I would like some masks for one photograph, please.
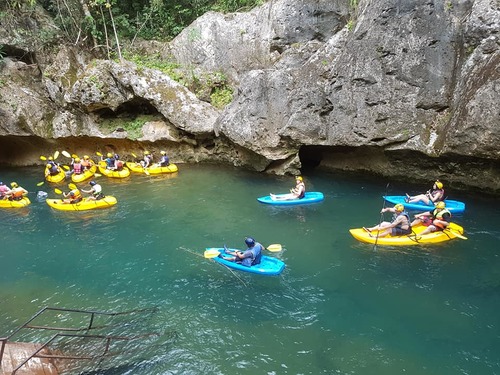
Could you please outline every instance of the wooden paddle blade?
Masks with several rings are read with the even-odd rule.
[[[206,251],[205,249],[204,256],[206,258],[212,258],[216,257],[221,253],[217,250],[219,249],[207,249]]]
[[[36,186],[42,186],[44,183],[44,181],[37,183]]]
[[[47,159],[46,157],[42,155],[41,157],[40,155],[40,159],[44,161],[48,160]]]
[[[57,194],[62,194],[63,193],[60,189],[56,188],[55,187],[54,192]]]
[[[55,161],[57,159],[59,155],[59,151],[55,151],[54,156],[53,157]]]
[[[71,158],[71,155],[66,151],[64,150],[61,152],[63,156],[70,158]]]
[[[266,247],[267,250],[273,252],[277,252],[282,251],[282,245],[280,244],[272,244]]]

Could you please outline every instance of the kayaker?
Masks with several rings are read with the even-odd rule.
[[[306,190],[305,184],[302,177],[300,176],[295,177],[296,185],[293,189],[290,190],[290,194],[276,195],[271,193],[270,196],[272,200],[285,200],[300,199],[304,198]]]
[[[144,155],[143,160],[140,161],[140,163],[143,168],[147,168],[150,166],[151,166],[153,160],[153,156],[151,155],[149,151],[144,151]]]
[[[102,192],[102,188],[100,184],[98,184],[94,181],[90,181],[89,184],[92,187],[88,190],[86,190],[82,189],[81,191],[85,193],[91,194],[91,196],[87,197],[87,201],[95,200],[99,200],[105,197],[103,193]]]
[[[415,219],[412,223],[412,225],[419,225],[419,224],[427,226],[427,227],[424,231],[419,234],[422,235],[437,231],[442,231],[448,227],[452,215],[448,209],[446,209],[446,204],[442,201],[437,203],[435,208],[432,212],[429,211],[414,215]]]
[[[80,202],[81,200],[82,202],[83,197],[79,189],[78,188],[74,188],[76,189],[73,189],[67,193],[63,193],[63,196],[69,199],[65,199],[61,202],[63,203],[68,204],[75,204]]]
[[[158,164],[159,167],[165,167],[170,165],[169,161],[169,157],[167,156],[165,151],[161,151],[160,154],[162,155]]]
[[[46,171],[45,175],[46,177],[50,175],[50,176],[54,176],[58,174],[60,172],[60,168],[58,164],[53,160],[53,157],[49,157],[48,160],[49,160],[46,167]]]
[[[115,155],[115,156],[111,153],[107,153],[106,158],[102,158],[106,163],[106,169],[112,170],[116,170],[117,168],[116,164],[117,158],[115,157],[119,155]]]
[[[77,157],[73,159],[72,168],[74,174],[79,175],[83,173],[84,169],[80,158]]]
[[[23,188],[24,187],[19,186],[16,182],[12,182],[11,185],[12,188],[9,193],[6,194],[6,196],[9,200],[13,200],[17,201],[22,199],[24,196],[28,194],[28,191]]]
[[[424,194],[420,194],[415,196],[411,196],[407,194],[405,200],[408,203],[416,203],[421,201],[428,205],[434,204],[440,201],[443,201],[445,197],[445,193],[443,187],[444,187],[443,183],[437,180],[434,184],[432,189],[428,191]]]
[[[11,191],[11,189],[6,185],[2,182],[0,182],[0,199],[8,199],[8,197]]]
[[[404,205],[399,203],[393,207],[383,208],[380,213],[391,212],[394,214],[392,222],[383,221],[380,224],[370,228],[363,227],[363,229],[369,233],[371,237],[372,236],[371,232],[375,230],[379,231],[383,230],[385,231],[379,232],[378,237],[383,237],[388,235],[397,236],[406,235],[412,233],[410,218],[408,214],[404,209]]]
[[[81,160],[82,167],[83,165],[84,170],[88,170],[89,169],[93,166],[93,162],[88,155],[84,155],[82,162]]]
[[[230,251],[225,247],[225,254],[233,255],[233,257],[225,257],[220,255],[223,259],[234,262],[240,263],[241,265],[249,267],[260,263],[262,255],[261,253],[264,248],[261,244],[257,242],[251,237],[245,238],[245,243],[247,246],[247,250],[243,252],[241,251]]]

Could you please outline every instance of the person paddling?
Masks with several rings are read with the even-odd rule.
[[[446,207],[446,203],[441,201],[437,203],[435,208],[432,212],[429,211],[414,215],[415,219],[412,223],[412,225],[419,225],[419,224],[427,226],[427,227],[420,235],[431,233],[437,231],[442,231],[448,227],[452,215],[450,211]]]
[[[98,184],[94,181],[90,181],[89,184],[92,187],[88,190],[86,190],[82,189],[82,192],[89,194],[91,194],[91,196],[87,197],[87,201],[95,200],[99,200],[105,197],[103,193],[102,192],[102,188],[100,184]]]
[[[245,243],[247,246],[247,250],[243,252],[241,251],[230,251],[224,246],[225,250],[225,254],[233,255],[230,257],[225,257],[221,254],[220,256],[224,259],[230,261],[239,263],[244,266],[250,267],[257,264],[260,264],[262,255],[262,251],[265,247],[250,237],[245,238]]]
[[[384,221],[377,225],[369,228],[364,227],[362,228],[372,236],[371,232],[374,231],[379,231],[379,232],[378,237],[383,237],[388,235],[397,236],[405,235],[413,233],[412,232],[409,214],[404,210],[404,204],[397,204],[393,207],[383,208],[380,213],[390,212],[394,213],[392,222]]]

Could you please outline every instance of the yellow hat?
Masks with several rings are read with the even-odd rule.
[[[80,158],[76,158],[73,160],[77,163],[79,163],[81,161]]]
[[[164,155],[167,153],[164,151],[159,152],[162,154],[160,155]]]
[[[19,185],[15,182],[11,182],[11,187],[13,188],[17,188]]]
[[[297,176],[296,179],[296,180],[303,181],[303,178],[301,176]]]
[[[148,155],[151,153],[148,151],[144,151],[144,155]]]
[[[86,160],[90,158],[89,157],[88,155],[84,155],[84,157],[82,157]]]
[[[445,202],[441,201],[436,204],[436,208],[440,209],[444,209],[446,207]]]
[[[399,203],[394,206],[395,210],[399,212],[404,211],[404,205],[400,203]]]
[[[111,158],[113,156],[112,153],[107,153],[107,157]]]
[[[443,187],[443,183],[439,182],[441,181],[436,181],[435,184],[438,189],[442,189]]]

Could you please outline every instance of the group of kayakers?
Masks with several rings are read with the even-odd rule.
[[[412,221],[409,214],[405,210],[404,204],[398,202],[394,207],[382,208],[381,213],[390,212],[394,213],[391,221],[383,221],[372,227],[363,227],[364,230],[368,232],[370,236],[373,236],[372,231],[378,231],[377,237],[394,236],[399,236],[411,234],[413,226],[422,225],[428,227],[418,235],[421,235],[444,230],[450,225],[451,213],[446,207],[444,200],[445,196],[444,194],[443,183],[438,180],[433,184],[433,188],[425,193],[413,196],[406,194],[405,203],[417,203],[421,201],[427,205],[434,204],[434,208],[430,210],[414,215],[414,220]]]

